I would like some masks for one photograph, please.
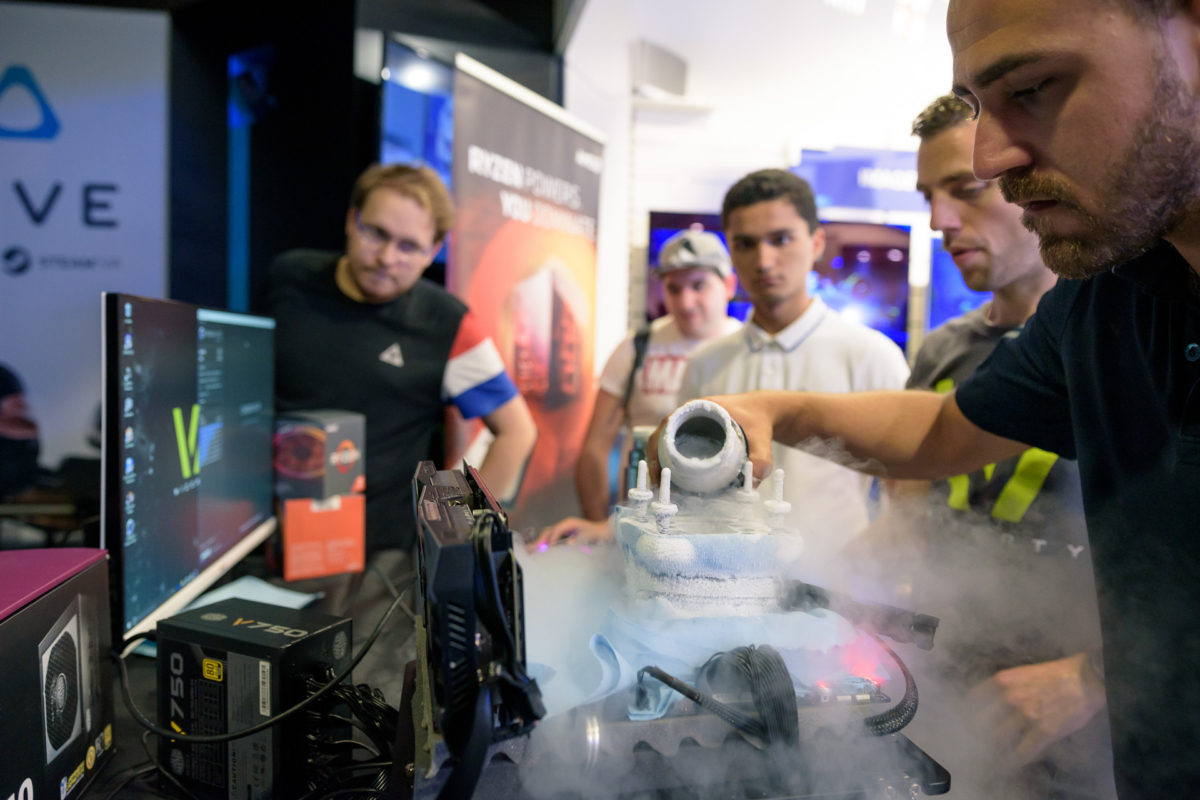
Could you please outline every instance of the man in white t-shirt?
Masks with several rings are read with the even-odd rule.
[[[657,271],[668,313],[623,341],[611,355],[600,377],[597,399],[576,470],[576,483],[584,518],[569,517],[545,529],[530,548],[547,547],[564,538],[593,541],[607,537],[610,492],[609,457],[622,426],[656,425],[678,406],[677,395],[689,354],[701,344],[739,329],[740,322],[727,316],[726,308],[737,286],[728,253],[718,236],[699,230],[685,230],[669,238],[661,249]]]
[[[685,230],[669,238],[662,248],[657,269],[668,314],[622,342],[611,355],[601,375],[595,406],[576,470],[576,484],[585,518],[598,522],[608,518],[610,490],[608,469],[610,454],[622,426],[656,425],[678,406],[677,395],[689,354],[703,343],[741,328],[738,321],[727,316],[726,309],[736,285],[728,252],[717,235],[699,230]],[[640,359],[636,350],[643,348]]]
[[[722,220],[737,276],[753,303],[753,314],[743,329],[696,349],[682,379],[678,403],[704,396],[733,394],[761,389],[798,390],[838,393],[903,388],[910,372],[900,349],[882,333],[847,320],[807,292],[807,276],[824,251],[825,235],[819,224],[812,190],[802,178],[781,169],[756,171],[737,182],[724,196]],[[775,444],[774,464],[786,472],[785,497],[792,505],[790,520],[805,537],[806,553],[819,556],[837,551],[867,525],[871,478],[795,448]],[[827,453],[836,444],[813,443]]]

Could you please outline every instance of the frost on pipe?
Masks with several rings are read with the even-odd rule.
[[[692,493],[703,494],[719,491],[736,484],[748,456],[748,449],[744,433],[723,408],[707,400],[693,400],[685,404],[671,414],[658,446],[659,463],[662,467],[671,469],[672,481],[678,488]]]

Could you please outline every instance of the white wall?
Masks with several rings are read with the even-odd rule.
[[[592,0],[586,4],[564,59],[564,105],[569,111],[604,131],[607,136],[598,221],[595,370],[599,375],[609,354],[627,333],[629,277],[631,92],[629,44],[635,34],[631,25],[634,0]]]
[[[626,172],[615,158],[609,161],[601,224],[602,245],[599,296],[609,304],[623,293],[628,275],[616,275],[622,257],[611,251],[620,246],[612,217],[624,211],[628,223],[622,227],[636,267],[647,243],[649,210],[715,212],[728,185],[753,169],[794,166],[801,149],[829,149],[836,145],[899,150],[916,149],[909,132],[913,117],[951,85],[951,58],[944,31],[945,0],[743,0],[737,4],[715,0],[589,0],[565,55],[566,108],[607,131],[610,153],[630,141]],[[711,110],[674,111],[632,101],[629,78],[630,44],[643,37],[680,55],[688,64],[688,102]],[[598,331],[597,366],[603,365],[604,343],[617,343]],[[599,317],[611,326],[617,315],[601,304]]]

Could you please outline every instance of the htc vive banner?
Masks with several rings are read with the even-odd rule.
[[[96,425],[101,383],[100,296],[105,289],[161,298],[166,284],[167,222],[167,102],[169,19],[166,13],[85,8],[61,5],[0,2],[0,362],[18,376],[39,429],[42,465],[54,467],[64,455],[95,453],[87,442]]]
[[[530,407],[540,434],[516,501],[517,512],[536,509],[538,516],[520,515],[524,527],[570,510],[563,502],[573,502],[573,473],[594,401],[593,357],[596,268],[596,233],[603,154],[602,135],[552,103],[460,53],[455,64],[453,190],[459,213],[451,238],[447,286],[465,301],[494,339],[508,371]],[[452,463],[472,444],[467,460],[477,467],[482,453],[477,437],[485,432],[479,422],[458,427],[457,435],[448,438]],[[512,487],[493,486],[497,496],[508,496]]]

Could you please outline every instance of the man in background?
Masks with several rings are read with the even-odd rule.
[[[600,377],[596,403],[576,473],[576,484],[585,518],[598,522],[608,517],[610,491],[608,475],[609,454],[622,426],[655,426],[678,406],[677,399],[681,381],[690,355],[700,344],[739,329],[741,323],[727,316],[726,308],[736,286],[728,253],[716,234],[688,229],[672,236],[662,247],[656,272],[662,288],[667,314],[621,343],[610,357]]]
[[[611,492],[609,467],[613,446],[623,426],[629,434],[637,426],[655,426],[678,406],[678,392],[689,357],[699,345],[737,330],[741,323],[727,315],[727,306],[737,286],[728,252],[717,235],[699,230],[684,230],[664,242],[656,271],[668,313],[623,341],[611,355],[601,375],[595,405],[576,471],[576,484],[584,518],[568,518],[544,530],[535,545],[550,545],[567,536],[592,541],[606,536]]]
[[[37,478],[37,461],[39,452],[38,429],[25,400],[24,388],[16,374],[0,363],[0,498],[15,495],[32,486]]]
[[[693,353],[681,384],[679,403],[709,395],[735,394],[760,389],[781,389],[839,393],[902,388],[910,372],[900,349],[882,333],[844,319],[807,291],[808,275],[825,250],[825,235],[819,224],[813,190],[803,179],[785,170],[769,169],[747,175],[730,188],[723,201],[722,221],[736,274],[753,305],[753,312],[743,329],[708,344]],[[805,536],[806,554],[832,554],[867,525],[871,479],[795,448],[776,445],[775,464],[786,472],[785,497],[792,505],[791,521]]]
[[[975,792],[982,795],[1089,798],[1114,797],[1096,600],[1077,464],[1035,447],[1015,457],[936,483],[901,482],[896,508],[881,522],[916,532],[923,540],[923,577],[913,581],[912,605],[942,618],[937,649],[931,655],[943,680],[970,697],[964,714],[981,738],[979,750],[989,762]],[[971,376],[1004,337],[1017,336],[1058,278],[1043,265],[1036,236],[1021,225],[1021,207],[1006,203],[996,181],[975,178],[972,162],[977,124],[970,106],[949,94],[933,102],[914,122],[913,133],[919,137],[917,187],[930,205],[931,221],[971,290],[992,292],[992,300],[930,332],[916,357],[908,388],[948,393]],[[917,520],[909,519],[904,505],[922,506]]]
[[[256,311],[276,318],[276,391],[278,411],[330,408],[359,412],[366,416],[367,551],[389,548],[411,549],[416,535],[410,484],[418,462],[441,456],[431,452],[435,430],[443,424],[445,404],[453,403],[466,419],[481,418],[496,438],[479,470],[486,484],[501,498],[513,491],[538,435],[529,411],[506,372],[493,342],[462,303],[422,275],[433,260],[453,222],[453,207],[447,190],[433,170],[400,165],[371,166],[355,184],[345,222],[346,252],[295,250],[282,254],[272,265]]]

